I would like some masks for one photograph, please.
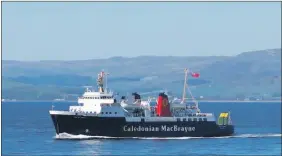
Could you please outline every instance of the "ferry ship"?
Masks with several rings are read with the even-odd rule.
[[[133,98],[131,101],[128,97],[122,96],[119,101],[116,96],[111,92],[107,90],[107,87],[104,88],[104,79],[108,80],[105,72],[98,73],[97,83],[98,87],[97,91],[87,88],[82,97],[78,97],[78,106],[70,106],[68,110],[64,111],[60,110],[54,110],[52,105],[52,108],[49,112],[57,135],[64,133],[75,135],[81,135],[101,137],[121,137],[123,138],[132,137],[206,137],[229,136],[234,134],[234,126],[231,120],[230,112],[222,112],[217,119],[213,113],[202,113],[198,107],[198,103],[191,94],[191,100],[185,97],[187,89],[191,93],[188,86],[187,80],[189,71],[185,68],[185,76],[182,99],[171,99],[167,93],[161,92],[155,101],[150,98],[147,100],[142,100],[140,94],[136,93],[132,93]]]

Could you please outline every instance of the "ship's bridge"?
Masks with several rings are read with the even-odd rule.
[[[107,93],[93,92],[85,92],[82,97],[79,98],[82,99],[113,99],[113,95],[111,93]]]
[[[85,105],[83,106],[87,105],[92,104],[90,105],[94,104],[107,103],[112,103],[114,102],[114,98],[112,93],[110,92],[102,92],[92,91],[87,89],[87,90],[83,95],[83,96],[78,98],[78,103]]]

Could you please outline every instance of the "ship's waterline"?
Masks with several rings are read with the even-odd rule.
[[[152,126],[130,126],[127,125],[123,126],[123,131],[128,132],[161,132],[159,131],[167,132],[192,132],[196,131],[196,128],[194,127],[180,126],[174,125],[172,126],[162,125],[158,127]]]

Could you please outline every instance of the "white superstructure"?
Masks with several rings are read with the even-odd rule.
[[[98,83],[98,89],[96,90],[90,87],[87,87],[86,90],[82,96],[78,98],[78,106],[70,106],[68,111],[57,111],[51,110],[49,114],[58,114],[73,115],[86,116],[109,117],[125,117],[126,121],[135,122],[139,122],[142,120],[149,122],[168,121],[215,121],[215,116],[211,113],[201,113],[197,102],[193,97],[192,94],[190,94],[192,98],[192,104],[187,103],[187,99],[184,94],[182,99],[173,99],[169,100],[171,113],[171,117],[160,117],[155,114],[156,106],[152,106],[149,104],[155,100],[149,99],[145,101],[142,101],[140,95],[136,93],[131,93],[134,97],[133,101],[129,100],[128,101],[124,95],[117,103],[117,100],[113,93],[108,91],[106,88],[104,91],[104,78],[106,79],[107,75],[104,71],[98,74],[97,85]],[[185,81],[184,88],[189,89]],[[185,72],[185,80],[187,79],[187,72]]]

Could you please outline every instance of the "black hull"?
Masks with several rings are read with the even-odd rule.
[[[51,115],[52,120],[54,124],[57,134],[66,133],[74,135],[79,135],[79,134],[91,136],[97,136],[120,137],[208,137],[229,136],[234,133],[234,129],[233,125],[229,125],[221,126],[217,125],[216,122],[207,122],[209,121],[201,122],[189,122],[185,121],[173,122],[126,122],[126,119],[123,117],[102,117],[86,116],[64,115]]]

